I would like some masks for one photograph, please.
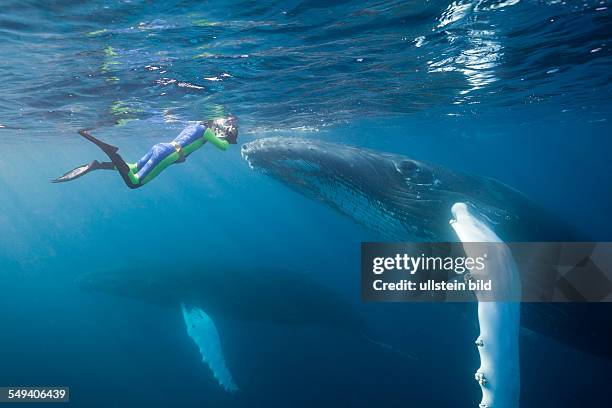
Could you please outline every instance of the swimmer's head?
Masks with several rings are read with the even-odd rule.
[[[238,128],[237,119],[232,116],[227,116],[227,117],[215,119],[210,121],[205,122],[206,126],[210,128],[215,134],[219,139],[225,140],[231,144],[237,144]]]

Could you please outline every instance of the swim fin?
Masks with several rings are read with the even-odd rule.
[[[127,186],[132,189],[138,188],[143,185],[130,178],[130,173],[131,171],[128,165],[122,157],[117,153],[119,149],[100,140],[91,135],[85,128],[77,132],[83,137],[97,146],[106,154],[120,174]]]
[[[67,172],[58,178],[51,181],[53,183],[57,183],[70,181],[80,177],[94,170],[104,169],[105,170],[115,170],[115,165],[111,162],[100,162],[95,160],[90,163],[79,166]]]
[[[78,131],[79,135],[80,135],[96,145],[107,154],[111,154],[116,153],[119,149],[116,147],[108,144],[96,138],[89,133],[87,129],[83,129]]]

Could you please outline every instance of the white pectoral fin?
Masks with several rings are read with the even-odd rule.
[[[207,363],[214,376],[222,387],[229,392],[236,392],[238,388],[233,381],[232,375],[226,365],[221,346],[220,338],[216,327],[212,319],[202,310],[196,307],[191,307],[181,303],[182,311],[188,334],[198,347],[203,361]]]
[[[480,334],[476,342],[482,364],[474,375],[482,390],[481,408],[515,408],[519,406],[520,384],[519,355],[519,345],[520,301],[520,276],[509,248],[485,222],[471,212],[469,207],[463,203],[455,203],[452,208],[452,226],[463,245],[467,256],[472,257],[483,256],[478,250],[482,251],[483,246],[465,244],[471,242],[482,242],[495,243],[486,262],[484,270],[471,274],[478,278],[492,279],[492,294],[475,291],[478,302],[478,313]],[[501,298],[513,299],[516,301],[490,301]]]
[[[458,236],[461,242],[502,242],[492,229],[481,220],[472,214],[468,206],[464,203],[455,203],[451,209],[452,216],[451,225]]]
[[[481,219],[464,203],[455,203],[451,210],[453,217],[451,225],[462,243],[466,255],[473,258],[487,257],[484,270],[471,270],[471,276],[485,280],[491,279],[492,284],[492,291],[485,293],[484,291],[476,292],[479,301],[491,300],[520,301],[521,291],[520,277],[510,249],[499,237],[486,222]]]

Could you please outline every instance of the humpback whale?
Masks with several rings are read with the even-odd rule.
[[[260,171],[303,195],[326,204],[380,234],[385,240],[420,242],[455,242],[459,239],[449,224],[449,215],[454,204],[463,203],[482,219],[503,242],[564,241],[572,242],[588,241],[577,229],[538,206],[518,191],[494,179],[455,171],[435,164],[418,161],[404,156],[316,140],[274,137],[254,140],[242,146],[241,153],[252,169]],[[522,303],[520,320],[522,327],[558,340],[584,351],[612,358],[612,315],[608,304]]]
[[[200,351],[203,361],[207,363],[220,385],[230,393],[238,390],[222,353],[221,342],[214,320],[220,317],[241,321],[264,322],[289,326],[304,326],[333,328],[358,336],[372,344],[393,351],[390,347],[371,338],[365,320],[346,302],[335,293],[311,279],[307,274],[273,269],[256,269],[219,267],[191,268],[162,267],[158,266],[129,270],[102,271],[84,274],[77,279],[78,286],[83,290],[104,293],[138,300],[163,307],[172,307],[182,312],[187,331]]]

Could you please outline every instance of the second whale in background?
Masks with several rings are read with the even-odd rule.
[[[335,329],[357,337],[378,348],[406,357],[412,357],[372,338],[366,322],[358,312],[335,292],[319,284],[307,274],[271,268],[240,268],[211,264],[200,267],[177,267],[173,265],[154,265],[132,269],[124,269],[86,273],[79,277],[76,282],[81,289],[92,292],[99,292],[142,301],[159,306],[181,309],[187,332],[199,349],[202,359],[210,368],[214,376],[222,387],[229,392],[236,392],[238,388],[225,361],[220,338],[215,322],[216,318],[227,318],[240,321],[270,323],[287,326],[318,327]]]

